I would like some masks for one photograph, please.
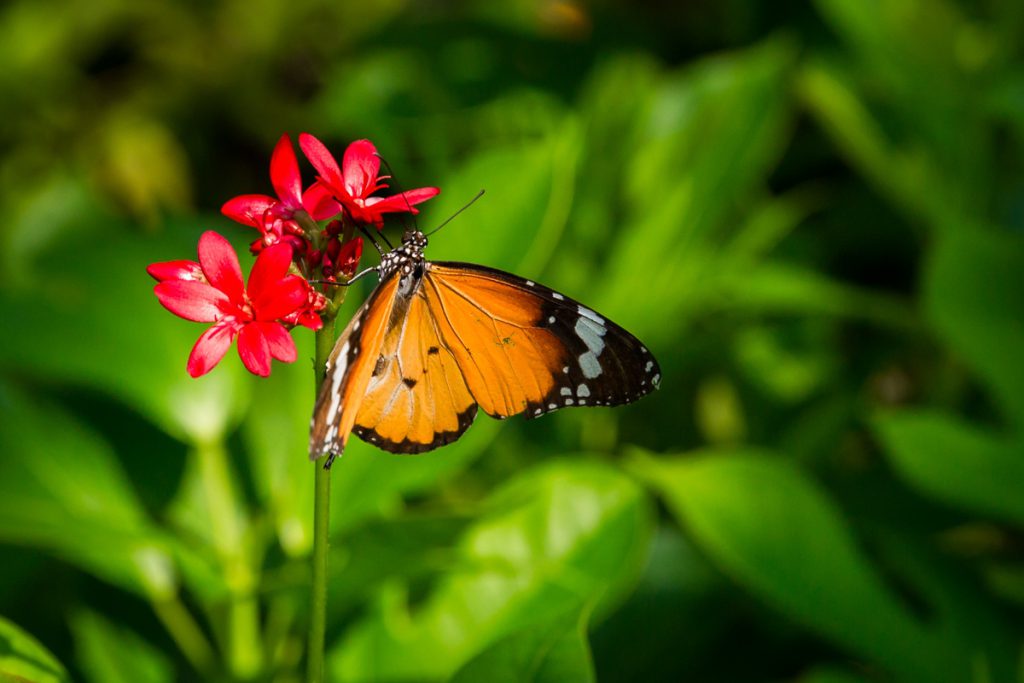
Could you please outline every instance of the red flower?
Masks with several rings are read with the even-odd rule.
[[[375,147],[369,140],[359,140],[350,144],[345,152],[341,168],[326,147],[314,136],[303,132],[299,138],[300,147],[319,174],[318,183],[311,187],[309,193],[319,184],[326,188],[344,207],[355,221],[379,227],[383,225],[383,213],[404,212],[419,213],[413,206],[437,195],[440,190],[434,187],[420,188],[387,197],[370,196],[375,192],[388,187],[383,181],[389,176],[379,176],[380,160]]]
[[[174,314],[192,321],[214,323],[197,341],[189,357],[187,368],[191,376],[198,377],[211,370],[223,357],[234,339],[238,337],[238,351],[244,365],[253,374],[269,376],[272,357],[284,362],[294,362],[297,356],[295,345],[285,326],[279,320],[308,309],[310,286],[303,278],[287,273],[292,261],[292,248],[284,244],[270,246],[261,252],[249,276],[248,283],[244,285],[238,259],[227,240],[213,231],[201,235],[198,248],[199,262],[181,261],[152,264],[146,270],[159,281],[154,290],[161,304]]]
[[[341,206],[332,197],[330,191],[315,183],[303,194],[298,162],[289,137],[286,133],[279,140],[273,152],[270,167],[270,176],[277,198],[261,194],[248,194],[235,197],[222,205],[222,213],[233,220],[260,230],[262,238],[252,245],[252,251],[257,254],[263,247],[289,240],[295,247],[306,236],[302,228],[294,219],[297,212],[304,211],[315,220],[330,218],[340,212]]]

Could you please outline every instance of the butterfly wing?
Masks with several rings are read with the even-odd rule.
[[[397,274],[392,274],[378,285],[364,304],[356,313],[337,340],[327,363],[325,378],[315,405],[311,425],[310,458],[315,459],[327,453],[339,454],[343,451],[372,376],[376,359],[391,325],[399,281]]]
[[[632,402],[656,388],[660,381],[660,368],[646,347],[629,332],[578,302],[536,283],[498,270],[466,263],[428,263],[422,286],[442,342],[456,361],[475,400],[485,412],[497,419],[524,412],[531,418],[568,406],[608,406]]]
[[[340,337],[331,356],[325,381],[314,410],[310,455],[341,454],[350,431],[384,450],[399,453],[421,453],[456,440],[471,424],[478,406],[499,420],[522,412],[531,418],[566,406],[613,405],[632,402],[658,386],[660,369],[648,350],[627,331],[579,303],[532,281],[482,266],[459,263],[426,263],[421,275],[412,280],[392,276],[380,284]]]

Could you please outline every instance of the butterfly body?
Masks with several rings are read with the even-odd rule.
[[[382,255],[379,284],[339,338],[329,360],[311,424],[310,458],[330,454],[327,465],[343,451],[350,432],[385,450],[398,453],[423,453],[456,440],[470,427],[478,408],[499,420],[523,412],[529,419],[566,406],[615,405],[634,401],[659,386],[660,371],[654,357],[634,336],[590,309],[553,290],[502,271],[471,264],[426,261],[423,252],[428,240],[420,231],[408,231],[399,247]]]

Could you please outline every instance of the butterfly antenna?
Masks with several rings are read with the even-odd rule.
[[[368,240],[372,243],[379,253],[380,255],[384,255],[385,251],[376,238],[373,233],[368,230],[365,225],[360,224],[359,229]],[[393,248],[385,237],[385,242],[388,244],[389,248]],[[382,233],[377,233],[382,237],[384,237]]]
[[[394,187],[404,199],[408,210],[408,217],[404,215],[402,219],[405,228],[408,229],[407,221],[410,216],[414,229],[418,232],[419,228],[415,217],[416,213],[400,185],[395,178],[395,175],[387,160],[378,153],[376,155],[387,170],[389,177]]]
[[[481,197],[485,194],[485,190],[481,189],[470,201],[458,210],[438,226],[425,235],[428,237],[434,234],[444,227],[460,214],[467,209]]]

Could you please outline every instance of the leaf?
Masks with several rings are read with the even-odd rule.
[[[545,617],[560,614],[596,599],[598,612],[607,609],[634,583],[646,554],[651,531],[651,514],[646,500],[635,484],[612,469],[583,461],[553,462],[523,473],[491,498],[488,512],[463,534],[453,569],[441,578],[419,606],[406,605],[407,584],[395,582],[384,592],[376,612],[357,622],[330,654],[330,666],[335,678],[351,681],[441,680],[491,643]]]
[[[1024,347],[1024,296],[1024,240],[1018,235],[965,226],[960,230],[945,231],[940,237],[927,262],[924,280],[924,304],[927,317],[947,342],[978,374],[992,391],[1004,416],[1019,429],[1024,427],[1024,365],[1021,361],[1021,351]]]
[[[917,681],[964,681],[971,670],[971,653],[962,643],[942,641],[939,631],[929,632],[907,612],[856,546],[842,517],[827,496],[791,464],[766,454],[738,453],[687,459],[637,459],[632,469],[663,495],[670,509],[704,548],[736,580],[780,610],[827,637],[882,664],[899,677]]]
[[[990,37],[974,37],[973,21],[964,17],[955,3],[944,0],[817,0],[818,13],[852,48],[856,56],[847,67],[849,75],[842,78],[835,69],[811,70],[818,86],[809,99],[845,153],[857,163],[870,158],[856,143],[869,141],[863,136],[851,134],[866,117],[848,116],[860,107],[867,112],[867,103],[854,104],[853,83],[872,83],[871,88],[861,88],[877,113],[878,122],[869,126],[897,131],[887,154],[893,163],[887,166],[871,163],[861,168],[899,203],[937,223],[949,216],[977,216],[986,210],[993,183],[990,133],[983,107],[964,107],[963,102],[987,99],[993,48],[970,49],[971,42],[991,43]],[[827,84],[831,81],[852,95],[848,100]]]
[[[173,593],[178,582],[168,545],[160,532],[151,525],[109,446],[85,427],[77,423],[55,406],[39,403],[0,385],[0,453],[5,454],[0,460],[0,540],[45,548],[90,572],[123,587],[154,597]]]
[[[1002,438],[954,417],[927,411],[905,411],[878,417],[874,422],[875,432],[883,442],[896,471],[912,485],[928,495],[955,506],[984,515],[992,515],[1024,527],[1024,498],[1019,494],[1024,488],[1024,444],[1018,439]]]
[[[79,667],[93,683],[162,683],[174,680],[173,671],[165,656],[130,629],[115,626],[96,613],[84,609],[71,617],[71,629],[74,636]]]
[[[617,230],[606,275],[600,279],[595,305],[610,312],[626,311],[625,327],[645,332],[633,322],[647,322],[655,335],[662,322],[693,306],[693,294],[668,297],[636,297],[636,290],[687,292],[698,291],[704,275],[715,272],[716,262],[706,258],[705,249],[735,222],[734,213],[757,190],[784,149],[791,112],[785,86],[794,53],[785,42],[773,41],[743,51],[701,61],[696,66],[661,79],[640,122],[641,131],[624,166],[621,192],[627,216]],[[661,334],[676,334],[666,328]]]
[[[64,667],[38,642],[11,622],[0,616],[0,679],[7,681],[30,681],[34,683],[69,683],[70,679]]]
[[[386,453],[353,436],[343,456],[332,468],[332,498],[345,503],[331,506],[331,534],[340,534],[366,519],[397,509],[404,494],[427,490],[461,470],[486,451],[501,429],[500,422],[484,417],[478,417],[476,424],[458,441],[434,452],[414,456]],[[305,428],[308,435],[308,419]]]
[[[272,516],[274,527],[281,547],[290,557],[303,557],[311,551],[313,542],[312,524],[314,469],[317,465],[309,461],[307,451],[310,418],[315,397],[312,365],[304,361],[313,357],[312,334],[301,334],[295,338],[299,360],[293,368],[282,368],[253,387],[251,407],[245,418],[242,435],[245,442],[257,494]]]
[[[897,329],[904,329],[914,324],[915,316],[907,304],[893,297],[840,282],[807,267],[775,262],[765,262],[748,270],[743,278],[738,278],[725,283],[725,305],[747,312],[758,314],[765,313],[796,315],[816,315],[839,316],[866,320]]]
[[[481,681],[493,683],[592,683],[595,679],[586,633],[586,619],[577,609],[558,617],[531,625],[500,640],[469,661],[450,679],[450,683],[475,683]]]
[[[444,192],[426,209],[421,225],[438,224],[458,211],[482,189],[487,193],[434,238],[429,248],[432,259],[442,261],[467,261],[511,271],[527,277],[534,276],[553,251],[564,224],[572,192],[571,188],[561,188],[563,180],[574,176],[574,161],[579,143],[569,123],[564,123],[543,139],[522,141],[485,148],[459,167],[459,172],[443,180]]]

